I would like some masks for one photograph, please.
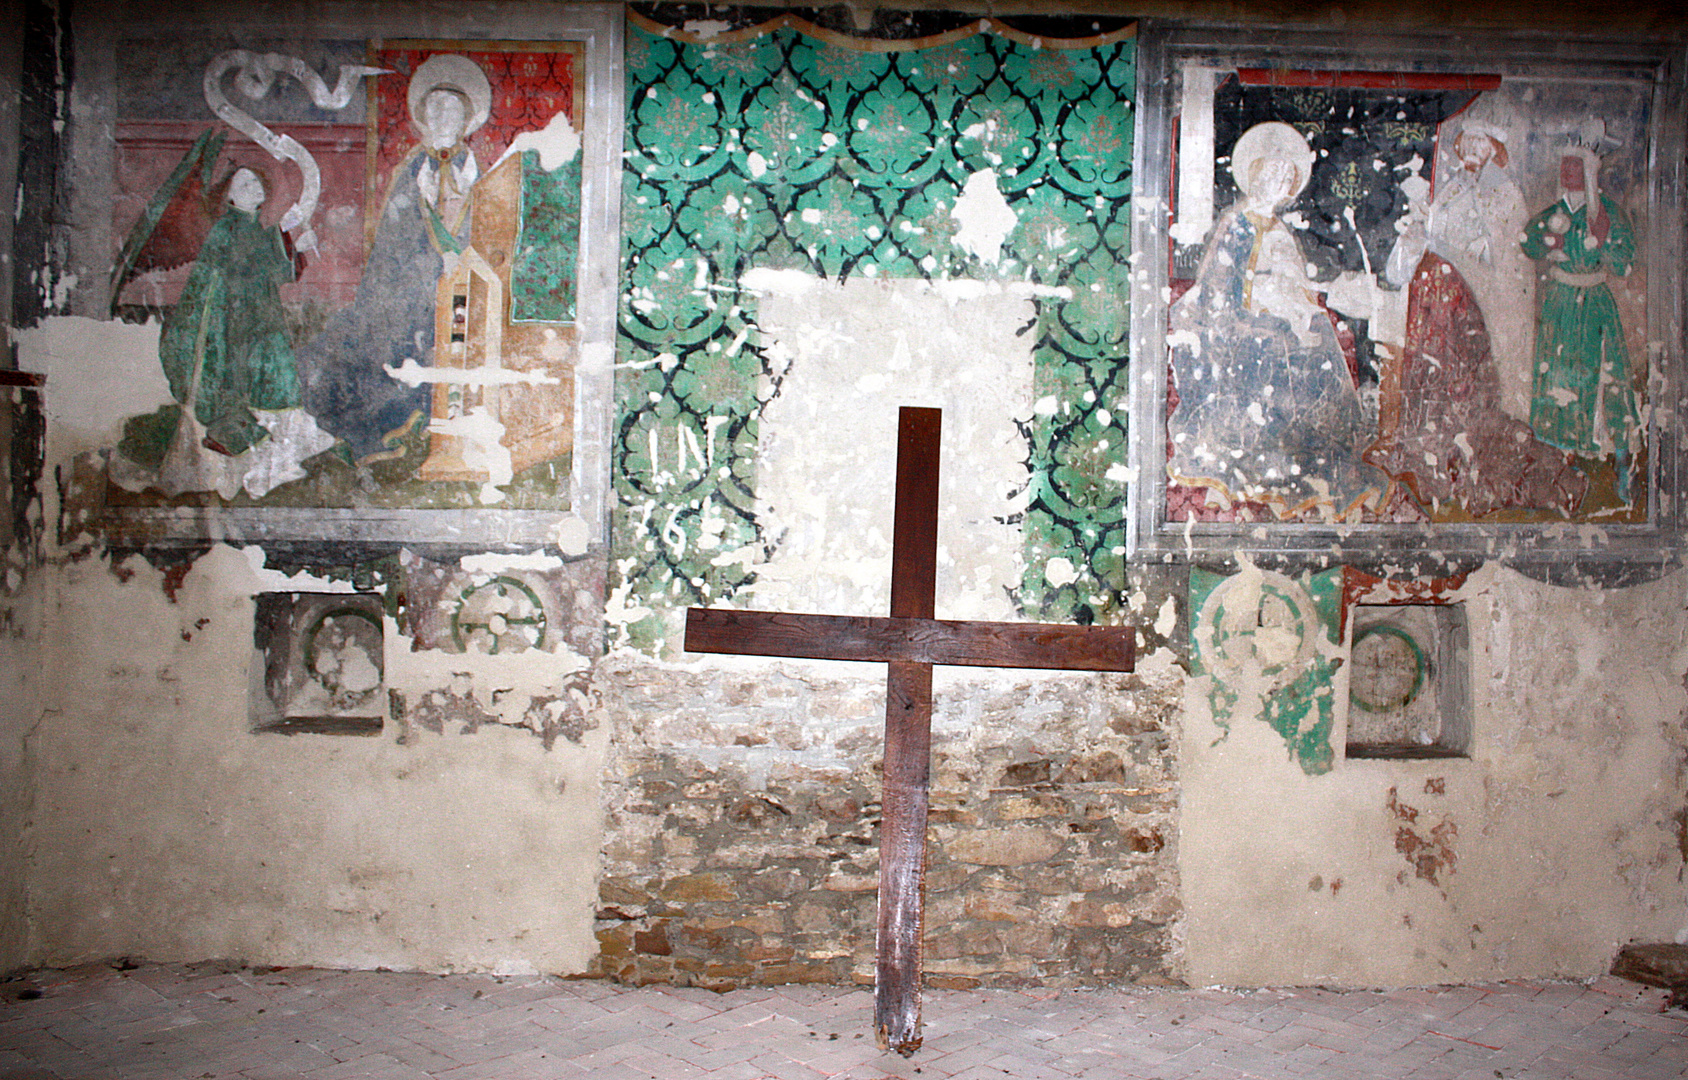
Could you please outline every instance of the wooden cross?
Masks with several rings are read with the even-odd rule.
[[[919,1048],[922,931],[929,784],[932,665],[939,664],[1131,672],[1134,665],[1134,637],[1131,628],[934,620],[941,412],[936,409],[904,407],[900,410],[889,618],[793,614],[694,608],[687,611],[685,647],[688,651],[888,663],[878,906],[875,1030],[881,1046],[909,1055]]]

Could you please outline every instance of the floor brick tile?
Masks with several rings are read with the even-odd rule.
[[[1166,991],[1143,989],[928,991],[924,1048],[909,1058],[880,1051],[871,1035],[871,990],[804,986],[763,988],[716,994],[689,988],[632,988],[555,978],[251,969],[210,963],[116,969],[102,965],[27,974],[43,997],[0,1005],[0,1080],[195,1080],[204,1075],[235,1080],[420,1080],[652,1080],[1277,1080],[1579,1080],[1665,1080],[1688,1077],[1688,1013],[1667,1009],[1663,995],[1619,980],[1517,982],[1365,992],[1300,989]]]

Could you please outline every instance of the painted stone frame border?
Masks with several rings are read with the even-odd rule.
[[[1343,559],[1399,551],[1561,566],[1673,564],[1683,521],[1680,496],[1685,474],[1676,416],[1683,386],[1682,289],[1676,269],[1684,239],[1682,210],[1684,93],[1682,59],[1666,44],[1602,40],[1555,42],[1500,33],[1443,38],[1426,34],[1379,37],[1357,46],[1352,36],[1300,31],[1243,35],[1228,29],[1144,24],[1140,36],[1140,91],[1133,228],[1132,342],[1133,346],[1130,543],[1134,557],[1162,562],[1224,551]],[[1239,74],[1267,86],[1446,88],[1463,78],[1476,93],[1504,83],[1563,83],[1627,93],[1642,103],[1643,144],[1623,151],[1640,164],[1629,196],[1646,221],[1635,240],[1633,264],[1647,276],[1644,304],[1647,379],[1639,424],[1645,435],[1644,489],[1630,513],[1583,516],[1550,513],[1469,515],[1289,512],[1192,513],[1176,502],[1189,492],[1168,475],[1176,431],[1169,430],[1174,349],[1195,336],[1173,322],[1175,302],[1200,274],[1198,262],[1213,235],[1197,224],[1177,228],[1179,174],[1194,148],[1205,149],[1211,173],[1226,173],[1223,146],[1216,154],[1211,111],[1205,132],[1183,121],[1185,74],[1205,69]],[[1225,223],[1226,204],[1215,198],[1204,220]],[[1384,277],[1381,254],[1364,267],[1377,281]],[[1413,164],[1423,177],[1435,176],[1435,160]],[[1384,212],[1384,223],[1406,220],[1400,209]],[[1378,236],[1371,245],[1388,252],[1388,236]],[[1333,298],[1330,322],[1344,329]],[[1368,243],[1353,229],[1362,259]]]
[[[103,316],[112,302],[105,273],[114,245],[107,194],[114,190],[116,154],[111,136],[116,109],[114,48],[127,39],[201,37],[238,47],[276,41],[448,42],[501,50],[528,43],[579,42],[584,126],[580,136],[579,240],[574,321],[578,351],[573,390],[572,455],[560,508],[516,509],[490,505],[459,509],[408,507],[260,507],[202,506],[112,506],[96,493],[85,517],[114,545],[126,547],[191,547],[214,541],[305,545],[326,542],[490,550],[548,548],[577,556],[607,543],[610,423],[619,247],[623,34],[622,6],[608,3],[550,4],[519,2],[422,10],[396,2],[355,5],[301,1],[247,11],[205,6],[183,10],[167,4],[89,5],[78,10],[76,76],[80,99],[90,103],[87,119],[74,126],[67,159],[80,227],[71,236],[70,267],[88,270],[69,310]]]

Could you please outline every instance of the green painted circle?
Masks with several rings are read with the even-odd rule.
[[[492,638],[491,654],[499,654],[511,627],[532,627],[533,640],[524,642],[527,647],[538,647],[542,645],[546,629],[545,607],[534,590],[517,578],[501,575],[485,583],[464,589],[452,617],[452,636],[457,648],[466,651],[468,640],[478,632],[484,632]],[[470,610],[471,600],[489,593],[508,598],[514,593],[518,602],[525,600],[529,606],[522,615],[499,615],[496,627],[491,618],[479,618]]]
[[[1364,710],[1370,712],[1385,712],[1403,708],[1417,697],[1425,683],[1427,663],[1423,650],[1411,635],[1397,627],[1381,624],[1368,627],[1356,633],[1351,653],[1353,666],[1350,670],[1350,700]],[[1374,638],[1385,638],[1405,645],[1412,658],[1412,680],[1410,688],[1385,694],[1363,692],[1356,681],[1361,663],[1358,657],[1361,643]]]

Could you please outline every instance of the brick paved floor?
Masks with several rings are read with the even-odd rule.
[[[909,1058],[879,1052],[870,1033],[871,993],[833,988],[785,987],[718,993],[678,988],[633,988],[539,977],[440,976],[194,964],[40,972],[0,985],[0,1080],[350,1080],[527,1080],[814,1080],[825,1077],[919,1080],[1247,1080],[1605,1080],[1688,1076],[1688,1013],[1666,1009],[1664,993],[1614,978],[1363,992],[1310,989],[1228,990],[928,991],[924,1048]]]

